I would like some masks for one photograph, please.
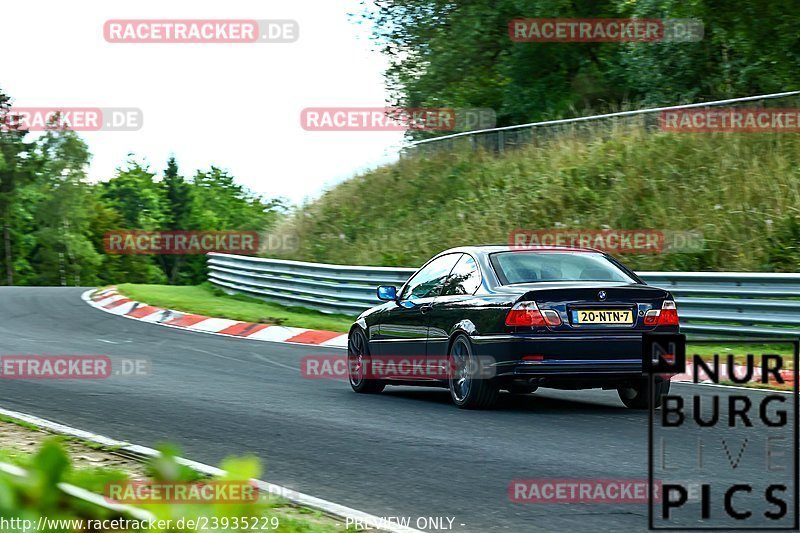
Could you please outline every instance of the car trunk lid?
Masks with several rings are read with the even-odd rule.
[[[555,282],[551,283],[535,283],[504,287],[513,288],[520,295],[517,302],[535,302],[540,311],[554,310],[562,320],[559,325],[546,325],[547,330],[595,333],[599,331],[645,331],[655,328],[644,324],[645,313],[652,309],[661,309],[664,300],[670,299],[669,293],[662,289],[641,284],[609,283],[596,282],[582,283],[568,282],[570,283]]]

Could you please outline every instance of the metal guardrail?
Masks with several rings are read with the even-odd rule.
[[[328,313],[356,314],[379,303],[375,289],[379,285],[402,285],[416,269],[410,268],[347,266],[258,258],[228,254],[210,253],[208,263],[210,281],[224,289],[262,298],[285,305],[309,307]]]
[[[638,272],[640,276],[649,284],[669,290],[675,296],[679,311],[682,329],[688,333],[715,334],[787,336],[800,337],[800,274],[789,273],[785,274],[724,272],[686,272],[680,273],[658,272]]]
[[[638,272],[648,284],[670,290],[675,297],[678,305],[682,329],[688,333],[734,335],[800,336],[800,274],[737,273],[733,272]],[[381,285],[402,285],[415,270],[411,268],[348,266],[259,258],[227,254],[211,253],[208,261],[210,281],[228,292],[250,295],[289,306],[309,307],[323,312],[353,315],[380,303],[376,296],[376,286]]]
[[[463,132],[433,137],[409,143],[401,151],[401,155],[426,154],[438,151],[453,151],[460,141],[467,142],[472,150],[479,148],[500,152],[527,144],[531,144],[565,131],[575,131],[574,128],[594,122],[603,122],[613,124],[625,124],[639,127],[647,131],[659,130],[658,114],[667,111],[725,106],[737,106],[755,103],[756,107],[764,107],[767,100],[788,99],[792,105],[797,105],[800,91],[785,92],[689,104],[651,108],[593,115],[573,118],[544,121],[501,127]]]

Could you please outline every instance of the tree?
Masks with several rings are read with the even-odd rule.
[[[181,175],[175,157],[171,157],[160,180],[148,165],[131,158],[108,181],[92,184],[87,181],[87,169],[90,156],[87,145],[77,133],[57,126],[58,116],[44,133],[30,141],[18,122],[6,120],[11,109],[8,97],[0,93],[0,223],[3,227],[2,266],[8,284],[59,285],[131,282],[136,283],[199,283],[206,278],[205,256],[113,254],[104,253],[106,235],[113,231],[249,230],[262,231],[271,228],[284,208],[280,200],[267,201],[238,184],[229,173],[216,167],[198,173],[189,181]]]
[[[385,80],[391,92],[390,105],[405,107],[489,107],[496,111],[499,126],[578,115],[589,110],[613,109],[629,105],[666,105],[792,90],[800,85],[800,34],[793,30],[800,21],[800,4],[793,0],[758,0],[744,3],[725,0],[467,0],[456,2],[445,0],[377,0],[362,16],[373,25],[376,43],[390,61]],[[508,35],[508,22],[521,18],[692,18],[704,23],[705,37],[697,42],[565,43],[514,42]],[[430,132],[414,131],[410,137],[431,136]]]
[[[107,182],[99,184],[100,192],[98,199],[106,209],[100,209],[93,222],[95,242],[102,241],[103,235],[109,231],[122,230],[132,230],[155,231],[162,229],[165,223],[165,204],[164,191],[153,179],[155,175],[147,166],[130,158],[125,168],[118,169],[116,176]],[[157,266],[154,259],[148,255],[106,255],[106,266],[116,274],[110,281],[117,282],[121,280],[137,283],[163,283],[167,279],[162,269]]]
[[[90,185],[86,183],[86,169],[90,156],[87,145],[74,131],[49,131],[37,141],[37,149],[42,165],[41,177],[35,187],[41,198],[32,208],[34,215],[34,235],[36,244],[30,255],[36,275],[34,282],[41,285],[66,284],[80,285],[95,282],[97,270],[102,262],[102,257],[92,243],[90,231],[91,214],[95,206],[91,196]]]
[[[8,285],[14,285],[14,263],[12,245],[12,211],[16,192],[25,185],[32,182],[36,177],[37,162],[35,158],[35,144],[26,140],[27,131],[8,118],[11,108],[10,98],[4,94],[0,92],[0,217],[3,227],[3,241],[6,281]]]
[[[179,173],[177,161],[174,156],[170,156],[161,184],[164,191],[165,201],[165,230],[191,230],[193,222],[192,218],[195,205],[195,195],[191,183],[187,182]],[[185,260],[185,255],[162,255],[160,258],[162,266],[170,284],[176,284],[179,279],[180,269]]]

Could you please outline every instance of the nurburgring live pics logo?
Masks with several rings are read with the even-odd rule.
[[[800,341],[768,339],[711,339],[693,340],[692,344],[717,346],[732,342],[741,345],[792,345],[794,353],[793,363],[780,353],[748,354],[743,359],[727,353],[727,368],[722,367],[719,355],[715,354],[710,360],[696,353],[691,357],[691,383],[731,384],[744,385],[756,378],[761,386],[783,386],[789,380],[793,386],[791,394],[777,390],[721,387],[704,387],[673,384],[666,393],[655,378],[684,373],[688,367],[684,335],[644,333],[642,347],[643,374],[648,375],[651,404],[648,435],[648,477],[650,481],[649,529],[695,530],[716,529],[797,529],[800,524],[798,513],[798,378],[797,369]],[[661,496],[657,506],[652,495],[657,477]],[[657,394],[660,398],[660,409],[654,408]],[[693,479],[693,488],[686,479]]]
[[[643,373],[648,374],[676,374],[683,373],[686,368],[686,334],[660,333],[646,333],[643,338],[642,349]]]

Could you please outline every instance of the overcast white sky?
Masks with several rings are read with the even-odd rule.
[[[213,164],[230,170],[240,183],[269,197],[284,196],[295,202],[317,195],[326,187],[380,162],[390,160],[403,137],[401,132],[307,132],[300,127],[300,111],[306,107],[381,107],[386,98],[382,75],[387,61],[371,45],[367,24],[357,25],[347,14],[361,11],[358,0],[233,0],[217,1],[181,0],[142,0],[98,1],[29,0],[3,4],[3,27],[0,38],[3,61],[0,89],[14,99],[14,107],[54,106],[67,107],[136,107],[144,111],[143,129],[133,132],[107,131],[81,133],[92,151],[91,179],[108,179],[132,152],[161,172],[169,155],[174,153],[185,176]],[[106,20],[128,18],[295,19],[300,27],[299,41],[288,44],[110,44],[103,39],[103,25]]]

